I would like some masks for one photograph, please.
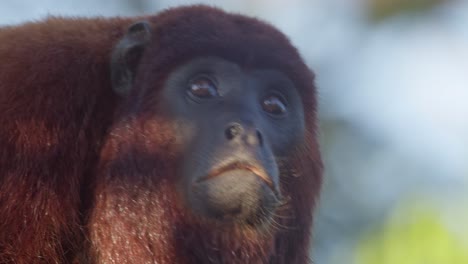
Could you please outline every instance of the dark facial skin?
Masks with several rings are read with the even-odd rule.
[[[300,98],[292,82],[285,74],[273,69],[244,69],[232,62],[216,57],[202,57],[190,61],[180,66],[168,77],[163,92],[164,100],[175,123],[178,142],[182,145],[184,154],[180,168],[180,189],[188,207],[197,215],[225,223],[236,223],[254,225],[261,224],[269,220],[282,200],[280,181],[281,176],[277,161],[288,154],[302,139],[304,127],[304,114]]]

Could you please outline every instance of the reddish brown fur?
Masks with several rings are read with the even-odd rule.
[[[309,239],[314,204],[321,182],[321,164],[316,135],[316,106],[313,76],[287,39],[272,27],[257,20],[238,15],[227,14],[217,9],[201,6],[171,9],[152,17],[101,19],[73,19],[51,18],[45,21],[0,29],[0,263],[284,263],[308,263]],[[243,67],[276,68],[286,72],[300,89],[306,115],[306,139],[292,157],[282,157],[282,192],[290,200],[277,214],[271,227],[263,230],[228,228],[193,216],[180,202],[175,188],[176,168],[183,149],[174,139],[170,121],[164,114],[164,102],[158,101],[158,93],[169,73],[179,64],[191,58],[205,55],[216,55],[238,63]],[[145,19],[152,25],[152,39],[143,56],[132,93],[123,99],[115,95],[110,84],[109,60],[112,49],[131,23]]]

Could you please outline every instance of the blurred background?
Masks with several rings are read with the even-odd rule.
[[[0,25],[16,24],[52,15],[75,16],[104,16],[148,14],[173,6],[192,3],[204,3],[221,7],[226,10],[259,17],[275,25],[288,35],[301,52],[308,64],[317,73],[320,101],[321,135],[323,155],[326,167],[325,184],[316,217],[312,253],[314,264],[468,264],[468,1],[438,0],[229,0],[220,1],[160,0],[85,0],[77,1],[55,0],[17,0],[0,2]]]

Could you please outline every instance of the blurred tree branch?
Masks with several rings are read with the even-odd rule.
[[[401,13],[415,13],[427,11],[437,5],[450,1],[451,0],[366,0],[369,11],[369,16],[373,21],[377,22],[385,19],[392,16],[397,15]]]

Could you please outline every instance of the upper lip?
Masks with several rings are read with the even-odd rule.
[[[273,183],[271,179],[268,175],[265,170],[258,166],[249,163],[243,162],[233,162],[223,166],[214,169],[207,175],[198,180],[202,181],[210,179],[218,176],[225,172],[235,170],[246,170],[252,172],[268,185],[269,187],[273,189]]]

